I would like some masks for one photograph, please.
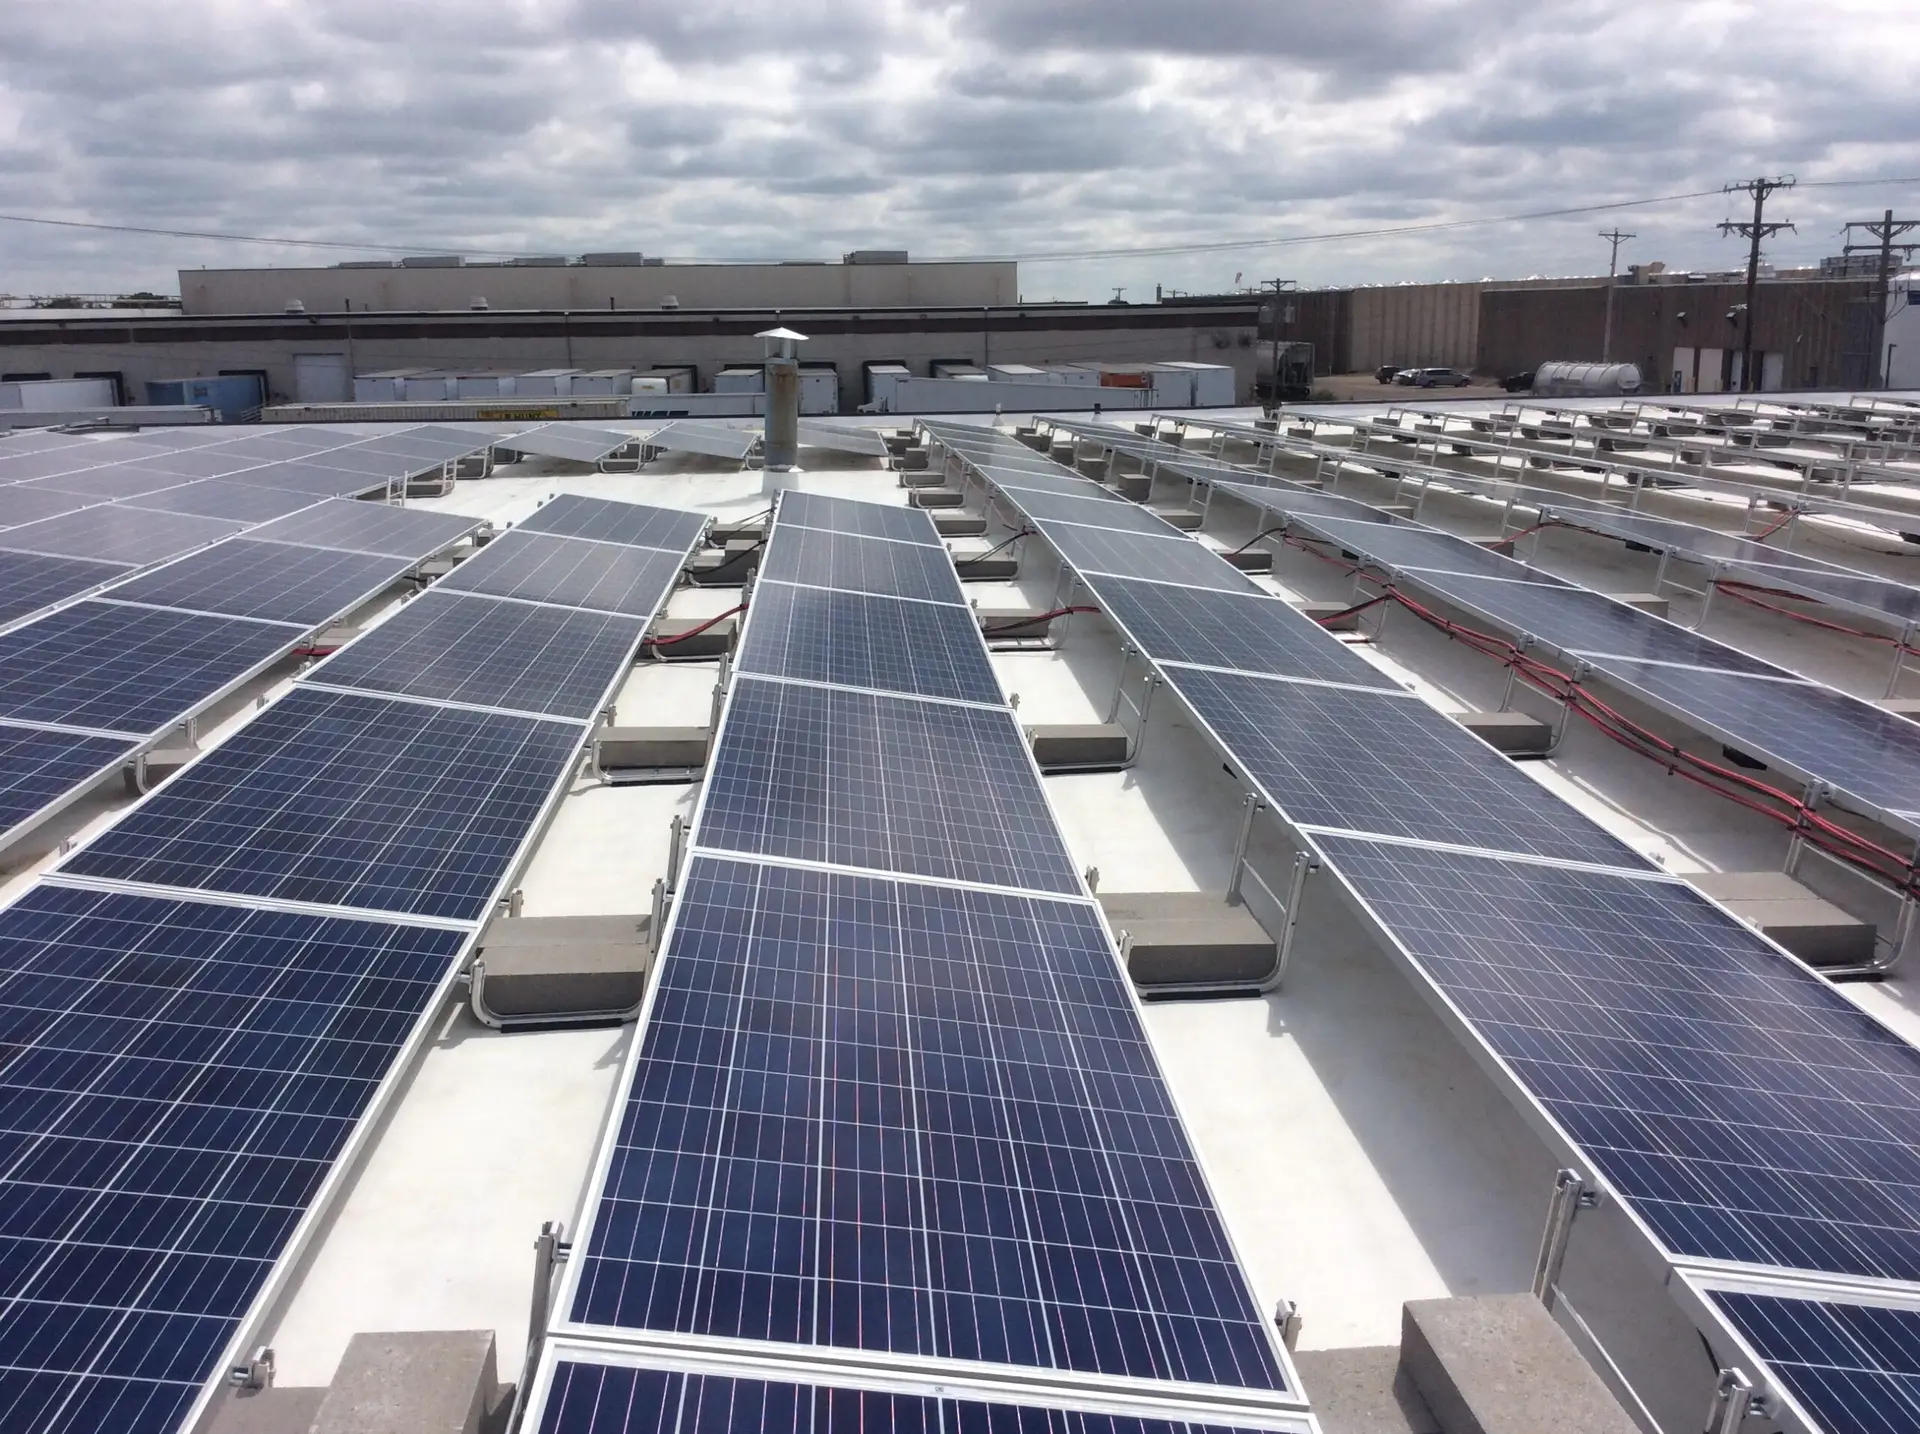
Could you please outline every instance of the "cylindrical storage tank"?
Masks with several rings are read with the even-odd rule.
[[[1640,392],[1642,378],[1637,365],[1555,361],[1541,364],[1536,368],[1531,392],[1536,396],[1559,397],[1595,396],[1600,397],[1628,396]]]

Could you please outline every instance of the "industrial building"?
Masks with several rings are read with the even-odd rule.
[[[820,1428],[1304,1434],[1832,1434],[1912,1428],[1920,1369],[1920,1027],[1911,971],[1919,835],[1920,393],[1717,395],[1540,403],[1391,396],[1376,404],[941,418],[800,418],[793,332],[760,335],[782,404],[766,423],[714,419],[211,425],[0,435],[0,1006],[6,1020],[0,1424],[10,1434],[646,1434]]]

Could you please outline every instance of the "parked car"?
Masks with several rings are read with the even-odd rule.
[[[1375,372],[1376,381],[1381,384],[1389,384],[1393,382],[1396,375],[1399,371],[1396,365],[1390,364],[1385,364],[1378,367]]]
[[[1531,390],[1534,380],[1534,370],[1529,370],[1509,375],[1501,380],[1501,387],[1508,392],[1527,392]]]
[[[1473,381],[1470,375],[1455,369],[1439,367],[1437,368],[1424,368],[1413,371],[1414,376],[1410,381],[1413,386],[1428,388],[1448,386],[1461,387],[1470,385]]]
[[[1409,368],[1397,370],[1393,375],[1392,382],[1397,385],[1409,386],[1414,384],[1420,371],[1416,369]]]

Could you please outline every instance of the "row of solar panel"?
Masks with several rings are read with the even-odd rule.
[[[1604,595],[1562,583],[1459,538],[1409,524],[1360,524],[1296,512],[1296,496],[1283,485],[1221,485],[1223,491],[1279,514],[1343,552],[1504,629],[1580,659],[1605,677],[1744,751],[1830,785],[1841,798],[1865,813],[1920,834],[1920,825],[1909,814],[1920,810],[1920,726]]]
[[[292,651],[305,634],[350,612],[396,582],[422,559],[460,539],[477,526],[474,520],[371,504],[329,502],[268,527],[272,540],[230,539],[0,635],[0,746],[11,759],[0,764],[0,843],[10,841],[125,762],[134,752]],[[301,538],[357,544],[363,551],[308,545]]]
[[[465,951],[583,745],[584,724],[301,686],[188,768],[0,915],[0,1006],[13,1054],[0,1078],[17,1199],[0,1203],[0,1236],[15,1254],[0,1270],[11,1355],[0,1382],[6,1426],[30,1434],[179,1434],[212,1396],[241,1323],[318,1201],[381,1090],[428,1028]],[[510,599],[462,598],[521,613],[571,613]],[[650,521],[621,505],[604,505],[601,527]],[[271,909],[298,902],[357,909],[333,913]],[[620,557],[627,548],[581,540],[573,546]],[[625,663],[632,649],[599,652],[605,669]],[[700,520],[682,514],[670,528],[698,535]],[[428,918],[403,924],[382,920],[383,911]]]
[[[623,1081],[623,1110],[597,1164],[599,1192],[559,1302],[560,1327],[617,1340],[623,1330],[677,1331],[745,1339],[1259,1389],[1299,1403],[1201,1175],[1095,905],[1085,899],[970,614],[918,554],[947,563],[923,516],[787,495],[780,504],[641,1040]],[[605,1431],[652,1428],[644,1403],[620,1407],[566,1377],[548,1386],[535,1428]]]
[[[1920,1053],[1683,883],[1658,877],[1458,851],[1309,826],[1308,837],[1402,953],[1439,991],[1598,1174],[1637,1211],[1673,1256],[1894,1280],[1920,1277],[1920,1125],[1909,1096],[1920,1076]],[[1483,803],[1407,760],[1418,746],[1405,731],[1375,729],[1346,708],[1361,699],[1387,710],[1362,684],[1318,688],[1167,665],[1162,669],[1203,713],[1226,692],[1236,712],[1249,688],[1306,693],[1284,713],[1259,705],[1232,728],[1225,743],[1263,783],[1281,783],[1302,807],[1325,799],[1327,775],[1375,744],[1395,760],[1323,804],[1330,827],[1370,825],[1412,836],[1440,802],[1456,811]],[[1911,1310],[1874,1312],[1756,1297],[1721,1309],[1833,1429],[1883,1427],[1857,1416],[1914,1378],[1920,1316]],[[1324,681],[1344,681],[1360,663],[1324,633],[1268,622],[1292,644],[1252,640],[1263,600],[1093,577],[1102,605],[1147,653],[1199,651],[1215,665],[1289,666]],[[1905,1337],[1892,1358],[1860,1348],[1864,1324],[1881,1338]],[[959,434],[954,443],[993,461],[994,450]],[[1496,801],[1484,815],[1516,825],[1511,807]]]

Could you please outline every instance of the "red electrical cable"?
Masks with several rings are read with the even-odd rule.
[[[1826,630],[1901,648],[1910,655],[1920,655],[1920,651],[1894,637],[1826,620],[1760,599],[1751,594],[1761,592],[1792,598],[1798,595],[1779,590],[1722,578],[1715,585],[1736,600],[1791,619]],[[1815,599],[1801,599],[1811,602]]]
[[[681,642],[703,633],[725,619],[745,611],[748,604],[742,603],[701,623],[682,633],[670,636],[648,636],[644,645],[659,647]]]
[[[1073,605],[1061,607],[1025,618],[982,630],[983,636],[989,637],[1009,634],[1046,623],[1058,617],[1084,613],[1097,613],[1102,610],[1096,606],[1084,605]]]

